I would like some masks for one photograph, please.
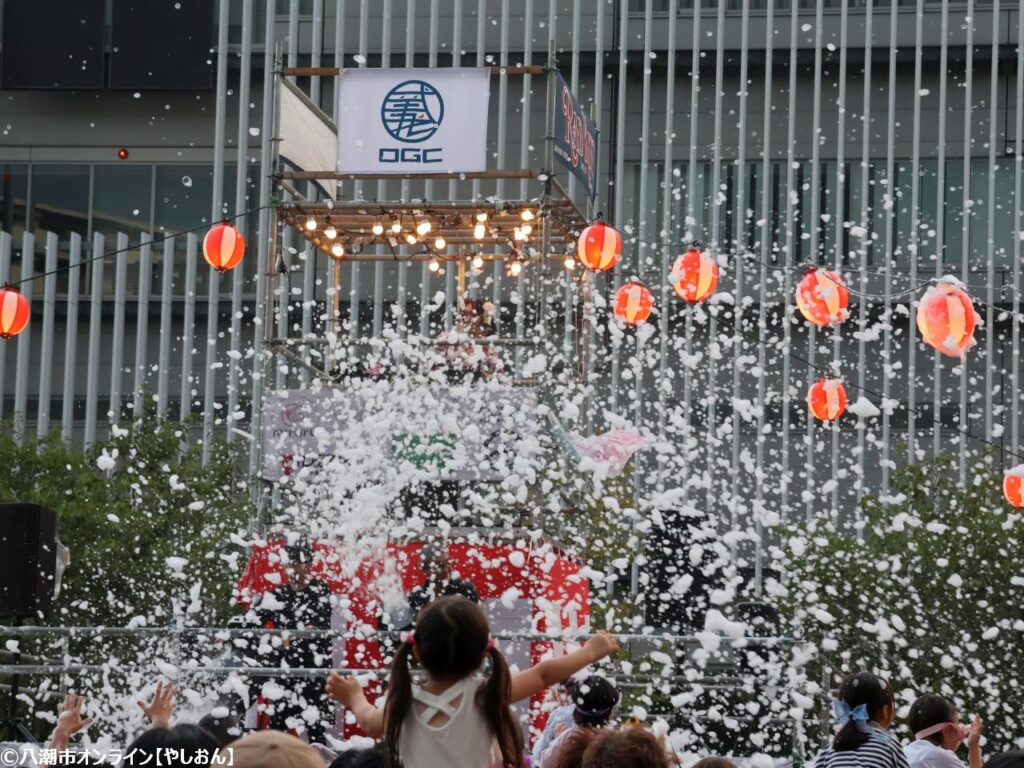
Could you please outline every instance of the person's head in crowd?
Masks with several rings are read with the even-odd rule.
[[[126,750],[124,756],[127,766],[157,765],[158,755],[165,756],[170,750],[191,756],[205,755],[210,756],[221,746],[211,733],[195,724],[178,724],[171,728],[153,727],[139,735]]]
[[[840,685],[835,706],[841,726],[833,741],[833,749],[838,752],[856,750],[871,739],[870,722],[883,729],[889,729],[895,717],[894,695],[891,684],[867,670],[847,676]]]
[[[599,728],[607,725],[619,701],[619,692],[611,682],[599,675],[591,675],[579,682],[577,691],[573,699],[575,706],[573,713],[573,718],[577,726],[584,728]]]
[[[420,551],[420,565],[428,583],[441,584],[446,583],[452,579],[451,561],[447,546],[443,544],[435,544],[431,543],[423,546]]]
[[[314,748],[297,737],[280,731],[265,730],[247,735],[231,744],[233,764],[236,768],[324,768],[324,762]]]
[[[450,596],[459,595],[468,599],[478,605],[480,601],[478,592],[474,584],[466,579],[456,578],[451,578],[442,590],[443,595]]]
[[[496,327],[488,303],[481,299],[467,299],[463,306],[463,319],[466,332],[474,338],[481,338],[496,335]]]
[[[481,609],[471,601],[461,596],[443,596],[432,602],[419,613],[415,629],[397,651],[391,668],[389,690],[384,712],[384,747],[387,754],[400,763],[399,744],[403,723],[413,715],[413,696],[410,663],[414,658],[433,680],[457,682],[479,671],[486,660],[490,660],[490,671],[487,680],[479,690],[477,703],[500,749],[504,765],[522,766],[523,736],[509,706],[511,676],[506,660],[491,638],[489,624]]]
[[[307,543],[300,541],[286,546],[283,550],[286,581],[295,591],[303,591],[308,586],[313,562],[313,548]]]
[[[330,764],[329,768],[385,768],[385,757],[380,745],[366,749],[353,749],[343,752]]]
[[[580,681],[574,677],[569,677],[559,683],[559,693],[562,699],[569,704],[573,703],[574,699],[578,692]]]
[[[989,758],[984,764],[984,768],[1024,768],[1024,751],[1020,750],[1014,750],[997,754]]]
[[[697,761],[691,768],[736,768],[735,763],[728,759],[723,757],[713,756],[708,756]]]
[[[216,710],[212,713],[206,715],[199,720],[197,725],[212,735],[217,741],[220,747],[225,747],[235,741],[242,736],[242,729],[236,717],[227,712],[225,707],[223,712]]]
[[[928,693],[917,698],[911,706],[908,716],[908,724],[916,740],[926,740],[939,747],[954,751],[967,735],[967,729],[960,724],[960,715],[954,704],[940,694]]]
[[[590,745],[600,736],[601,732],[596,729],[584,728],[571,731],[564,737],[564,741],[558,749],[551,764],[553,768],[578,768],[582,765],[583,757]],[[546,757],[543,764],[543,768],[548,768],[550,760]]]
[[[669,768],[670,764],[669,758],[664,748],[652,734],[641,728],[630,728],[625,730],[596,732],[583,753],[580,762],[573,764],[582,768]],[[563,764],[567,768],[569,764]]]

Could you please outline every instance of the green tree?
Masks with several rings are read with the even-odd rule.
[[[230,594],[241,567],[229,537],[244,527],[249,503],[237,448],[223,443],[212,447],[215,460],[203,468],[200,449],[191,438],[187,426],[146,417],[83,452],[68,445],[55,436],[18,445],[10,428],[0,433],[0,502],[31,501],[50,507],[59,514],[60,540],[71,549],[71,563],[48,622],[63,625],[123,625],[141,615],[150,626],[171,624],[175,613],[194,623],[221,621],[230,607]]]
[[[977,712],[983,717],[990,750],[1024,746],[1024,619],[1024,534],[1020,514],[1003,503],[1000,490],[1002,477],[987,457],[971,469],[966,487],[960,487],[953,461],[944,457],[926,463],[904,467],[893,472],[889,496],[867,495],[860,504],[861,526],[838,527],[823,520],[791,530],[787,554],[788,586],[783,590],[782,605],[795,633],[818,645],[818,664],[828,664],[837,679],[842,673],[867,667],[891,678],[900,705],[906,705],[922,692],[934,691],[955,700],[962,714]]]

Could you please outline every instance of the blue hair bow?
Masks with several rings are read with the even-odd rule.
[[[859,729],[863,730],[869,721],[869,717],[866,704],[861,704],[852,708],[843,700],[836,700],[833,704],[836,716],[841,726],[845,726],[849,721],[854,721]]]

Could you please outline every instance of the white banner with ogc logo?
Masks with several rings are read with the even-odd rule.
[[[337,112],[338,150],[337,170],[341,173],[435,173],[484,171],[487,165],[487,134],[490,68],[451,68],[379,69],[344,69],[341,77]]]

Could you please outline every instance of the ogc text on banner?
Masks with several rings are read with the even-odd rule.
[[[485,171],[487,163],[487,136],[490,68],[421,68],[345,69],[341,76],[337,113],[338,139],[338,173],[436,173]]]

